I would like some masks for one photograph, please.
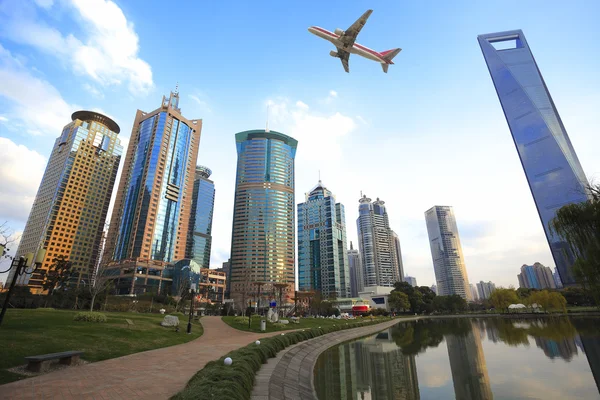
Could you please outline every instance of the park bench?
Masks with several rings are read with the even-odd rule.
[[[128,327],[129,328],[133,326],[134,326],[134,322],[130,319],[125,319],[126,323]]]
[[[33,356],[25,357],[25,359],[28,363],[27,369],[34,372],[40,372],[42,367],[42,363],[46,361],[54,360],[58,359],[60,364],[66,365],[70,365],[74,362],[78,361],[80,355],[84,353],[83,351],[65,351],[67,352],[54,353],[42,355]]]

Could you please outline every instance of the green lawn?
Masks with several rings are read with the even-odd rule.
[[[202,325],[194,322],[191,335],[186,335],[187,318],[180,315],[180,332],[176,333],[174,328],[166,328],[159,325],[165,316],[159,314],[125,313],[105,313],[108,319],[107,323],[74,322],[73,317],[77,311],[49,310],[40,309],[34,310],[9,309],[0,328],[0,384],[7,383],[24,377],[11,373],[5,369],[25,364],[23,357],[72,350],[80,350],[85,352],[82,358],[88,361],[98,361],[122,356],[138,352],[185,343],[202,335]],[[128,328],[125,318],[134,321],[134,326]]]
[[[287,325],[267,323],[266,332],[272,332],[289,330],[314,328],[331,326],[335,324],[340,325],[356,322],[365,321],[370,321],[370,317],[365,317],[347,321],[325,318],[301,318],[298,324],[291,322]],[[222,320],[230,326],[239,330],[255,332],[260,333],[260,320],[264,318],[260,316],[252,315],[251,328],[248,328],[248,323],[247,318],[245,323],[235,322],[238,317],[228,316],[222,317]],[[380,321],[389,320],[389,317],[374,317],[373,320]]]

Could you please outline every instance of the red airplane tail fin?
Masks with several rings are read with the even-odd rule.
[[[383,59],[387,61],[389,64],[393,64],[392,59],[399,54],[402,49],[400,48],[394,48],[396,49],[387,50],[380,53],[381,54]]]

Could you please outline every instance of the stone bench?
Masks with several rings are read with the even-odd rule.
[[[79,361],[79,356],[83,354],[83,351],[65,351],[67,352],[54,353],[42,355],[33,356],[25,357],[25,360],[28,361],[27,370],[34,372],[40,372],[42,368],[42,362],[49,361],[58,359],[60,364],[66,365],[70,365],[74,362]]]

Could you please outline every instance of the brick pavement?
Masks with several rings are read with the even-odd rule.
[[[246,345],[260,338],[277,334],[251,333],[237,330],[224,323],[220,317],[205,317],[200,320],[204,328],[204,333],[200,338],[184,344],[133,354],[118,358],[72,367],[0,386],[0,399],[93,399],[97,400],[114,399],[166,399],[183,389],[188,380],[208,362],[217,359],[230,351]]]

